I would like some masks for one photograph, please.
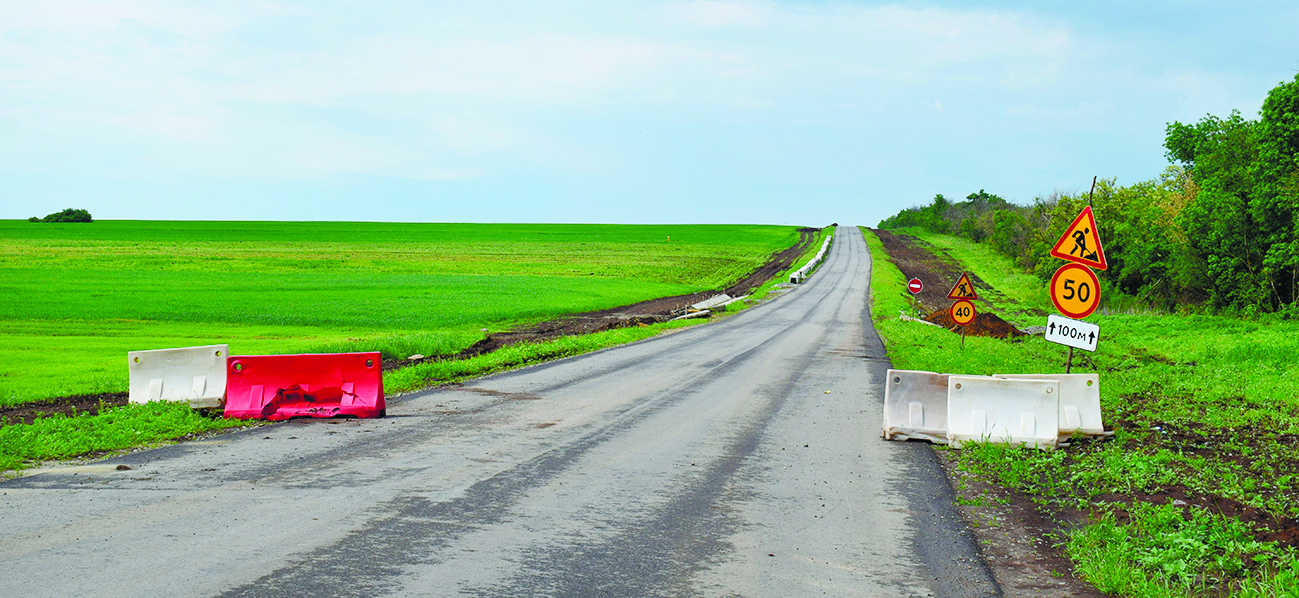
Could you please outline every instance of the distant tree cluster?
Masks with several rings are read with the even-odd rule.
[[[42,218],[34,216],[28,219],[29,222],[92,222],[92,216],[86,209],[75,209],[69,208],[60,212],[52,213]]]
[[[1170,123],[1166,128],[1165,150],[1172,165],[1158,178],[1120,188],[1114,178],[1097,182],[1093,204],[1110,268],[1097,274],[1122,291],[1163,309],[1194,303],[1248,312],[1277,311],[1299,317],[1299,75],[1271,90],[1256,121],[1245,119],[1235,110],[1226,120],[1210,115],[1195,124]],[[1059,261],[1048,258],[1049,249],[1088,201],[1088,194],[1053,194],[1022,207],[981,190],[954,204],[939,194],[928,206],[910,208],[879,223],[880,228],[918,227],[987,243],[1042,277],[1049,278]]]

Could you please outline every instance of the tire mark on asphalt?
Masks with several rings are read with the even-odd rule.
[[[764,439],[766,430],[784,405],[829,332],[824,332],[780,379],[766,385],[759,393],[765,400],[752,423],[737,429],[721,458],[714,459],[701,478],[687,485],[650,517],[624,525],[624,532],[597,544],[575,547],[569,544],[524,552],[522,572],[506,583],[468,590],[469,595],[504,598],[524,595],[569,596],[697,596],[690,584],[692,574],[705,570],[716,558],[732,547],[725,539],[739,531],[742,524],[721,507],[726,499],[743,500],[745,496],[726,486]],[[745,353],[746,361],[778,340],[774,337]],[[739,368],[738,360],[733,360],[721,369]],[[718,372],[710,381],[722,382],[725,372]]]
[[[467,530],[480,529],[504,520],[515,503],[530,490],[565,471],[599,444],[628,431],[655,414],[692,398],[691,389],[717,381],[804,326],[815,325],[805,316],[782,322],[783,326],[749,349],[717,366],[687,378],[678,385],[634,402],[620,412],[612,412],[613,422],[567,445],[547,452],[506,471],[473,484],[460,498],[439,502],[411,494],[374,507],[373,512],[390,513],[341,538],[339,542],[309,552],[292,563],[250,583],[222,593],[222,597],[272,597],[276,595],[322,594],[366,597],[398,588],[402,571],[412,564],[433,564],[443,562],[439,554]],[[713,465],[700,488],[674,500],[689,513],[715,501],[722,485],[757,442],[755,433],[731,449],[731,456]],[[786,391],[817,353],[812,349],[780,386]],[[671,357],[675,343],[668,343],[655,356]],[[812,303],[819,306],[832,292],[824,292]],[[623,368],[608,368],[607,377]],[[779,407],[778,402],[765,407],[770,411]],[[637,541],[652,541],[642,533]],[[500,376],[508,379],[519,373],[513,372]],[[765,417],[758,425],[765,426],[770,417]],[[695,549],[712,552],[707,546]],[[575,380],[555,386],[569,386]],[[725,333],[719,325],[716,334]]]
[[[421,496],[403,496],[370,509],[377,513],[390,513],[347,535],[334,544],[311,551],[294,562],[255,581],[220,594],[224,597],[317,595],[370,596],[396,589],[407,565],[442,563],[439,553],[465,532],[502,522],[508,515],[510,508],[530,490],[570,468],[579,459],[600,444],[643,423],[647,419],[694,396],[689,389],[714,382],[773,344],[801,322],[801,318],[720,366],[690,378],[673,387],[635,402],[623,411],[612,414],[613,422],[563,447],[550,450],[522,464],[471,485],[460,498],[438,503]]]

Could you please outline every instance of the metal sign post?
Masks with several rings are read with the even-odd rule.
[[[972,302],[964,298],[953,303],[950,309],[950,315],[952,319],[961,329],[961,348],[965,347],[966,326],[975,320],[977,312]]]
[[[1070,262],[1057,270],[1049,285],[1049,293],[1057,310],[1070,318],[1084,318],[1091,314],[1100,306],[1100,283],[1092,269],[1106,270],[1107,264],[1091,205],[1096,182],[1094,177],[1088,204],[1066,229],[1060,238],[1050,251],[1050,255]],[[1065,367],[1067,374],[1071,372],[1074,347],[1095,352],[1095,344],[1099,336],[1099,326],[1050,315],[1046,340],[1069,346]]]
[[[913,278],[908,281],[908,290],[911,294],[912,301],[913,315],[918,315],[917,300],[918,293],[920,293],[923,289],[923,284],[921,280],[917,278]]]

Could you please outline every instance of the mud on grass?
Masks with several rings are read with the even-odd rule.
[[[947,252],[911,235],[900,234],[875,228],[873,232],[886,249],[887,257],[901,272],[906,279],[919,278],[925,287],[916,297],[925,314],[948,309],[952,301],[946,296],[963,272],[968,274],[981,301],[1002,306],[1023,307],[1014,299],[1002,293],[977,273],[963,265]],[[1045,317],[1047,313],[1026,307],[1029,313]]]
[[[120,392],[82,395],[36,401],[0,407],[0,427],[16,424],[29,424],[40,418],[55,415],[74,416],[78,414],[98,415],[104,409],[128,405],[128,393]]]
[[[989,445],[951,452],[961,472],[1002,489],[1009,501],[1029,501],[1053,518],[1082,524],[1055,533],[1040,549],[1069,555],[1077,572],[1108,593],[1129,596],[1269,596],[1299,593],[1299,561],[1295,557],[1299,510],[1299,396],[1292,387],[1299,368],[1292,356],[1299,351],[1299,322],[1280,320],[1243,320],[1223,317],[1116,314],[1089,317],[1102,327],[1102,341],[1095,353],[1076,353],[1074,370],[1100,373],[1102,417],[1116,436],[1106,441],[1073,441],[1063,450],[1043,452]],[[901,291],[906,277],[890,263],[876,260],[873,290],[876,321],[895,367],[980,374],[1062,372],[1064,349],[1032,336],[1007,340],[973,339],[965,351],[955,351],[936,329],[886,316],[909,307]],[[990,266],[992,271],[974,272],[985,283],[1013,279],[1014,265],[975,244],[971,262]],[[1012,293],[1041,290],[1035,285],[1011,284]],[[994,309],[1000,306],[996,294],[979,292]],[[1033,297],[1015,295],[1021,306],[1038,304]]]

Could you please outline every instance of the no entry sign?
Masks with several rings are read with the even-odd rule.
[[[920,279],[916,278],[912,278],[908,283],[908,291],[914,294],[920,293],[923,289],[923,284]]]

